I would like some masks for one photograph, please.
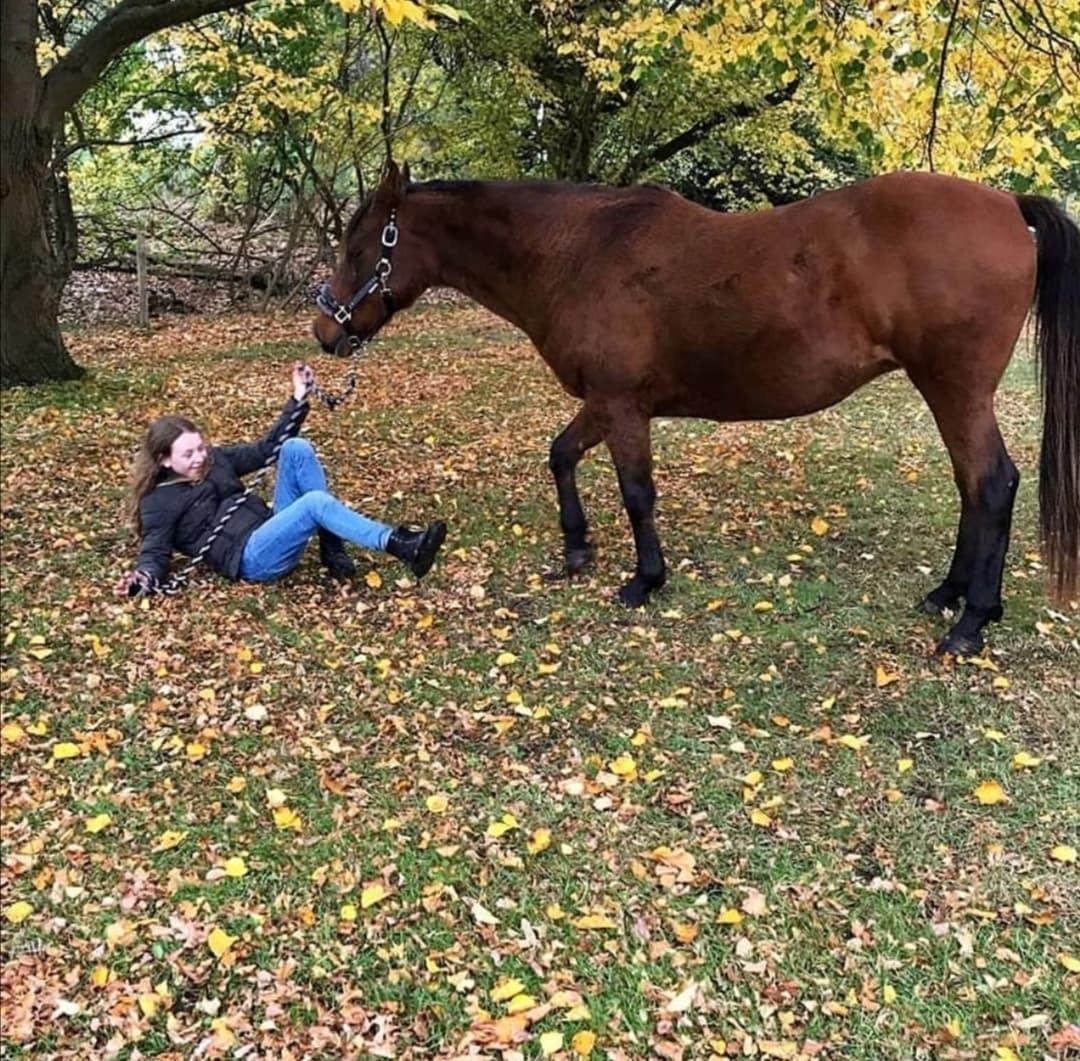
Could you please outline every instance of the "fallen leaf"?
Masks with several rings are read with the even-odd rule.
[[[1002,786],[997,781],[984,781],[973,790],[973,795],[980,805],[994,805],[1007,802],[1008,797]]]
[[[208,935],[207,940],[207,944],[212,953],[219,959],[227,952],[235,941],[237,937],[232,936],[220,928],[215,926]]]

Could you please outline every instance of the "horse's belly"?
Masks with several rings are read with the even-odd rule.
[[[659,415],[690,416],[722,421],[783,419],[812,413],[835,404],[878,376],[898,367],[890,352],[883,347],[873,347],[860,354],[849,349],[836,351],[792,350],[769,352],[757,351],[693,359],[683,372],[683,385],[658,395],[655,411]]]

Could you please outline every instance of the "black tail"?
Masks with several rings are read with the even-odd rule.
[[[1041,196],[1016,196],[1024,220],[1035,230],[1037,246],[1036,321],[1036,347],[1044,410],[1044,424],[1040,460],[1040,526],[1054,594],[1060,601],[1074,596],[1080,574],[1080,229],[1057,204]]]

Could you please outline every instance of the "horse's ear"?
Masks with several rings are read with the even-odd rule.
[[[393,160],[389,159],[386,164],[376,197],[388,208],[398,207],[404,197],[408,179],[408,165],[401,170]]]

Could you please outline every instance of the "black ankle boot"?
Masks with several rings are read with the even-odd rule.
[[[385,550],[391,555],[405,563],[416,577],[420,578],[430,570],[436,555],[446,536],[446,524],[442,521],[434,521],[425,528],[413,528],[405,526],[398,526],[392,531]]]
[[[326,568],[331,577],[339,581],[350,580],[356,578],[356,570],[354,562],[347,554],[343,540],[339,537],[324,529],[320,529],[319,534],[320,562]]]

